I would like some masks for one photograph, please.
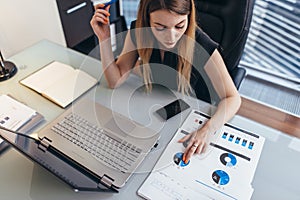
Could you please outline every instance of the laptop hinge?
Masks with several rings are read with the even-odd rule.
[[[108,176],[104,174],[104,175],[100,180],[100,184],[102,184],[110,188],[111,186],[112,188],[112,183],[114,180],[109,177]]]
[[[51,140],[46,137],[42,137],[44,138],[40,138],[40,144],[38,146],[39,149],[45,152],[46,152],[49,146],[50,146],[50,142],[53,142]]]

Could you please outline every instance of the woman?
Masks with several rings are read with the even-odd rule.
[[[152,69],[153,64],[162,64],[167,65],[174,69],[179,74],[172,79],[177,79],[177,89],[183,93],[188,94],[193,90],[198,98],[211,102],[215,101],[213,93],[217,95],[218,103],[216,112],[205,124],[202,128],[180,139],[179,142],[189,141],[184,154],[183,160],[187,163],[194,153],[201,153],[205,151],[206,145],[207,134],[215,132],[223,126],[228,120],[232,118],[239,108],[241,99],[227,71],[226,67],[220,54],[217,49],[217,44],[210,39],[206,34],[197,27],[195,19],[195,9],[193,0],[141,0],[136,21],[131,24],[131,31],[127,34],[122,52],[119,58],[115,62],[111,46],[109,24],[109,7],[104,8],[104,5],[100,4],[95,6],[95,13],[91,21],[91,25],[100,42],[100,51],[104,73],[109,87],[114,88],[123,83],[126,79],[130,71],[138,66],[142,66],[141,74],[147,89],[151,90],[152,77],[156,77]],[[165,79],[170,79],[170,77],[165,77]],[[210,96],[208,100],[206,96]],[[203,53],[203,48],[206,53]]]

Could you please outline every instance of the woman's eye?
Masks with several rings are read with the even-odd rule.
[[[179,29],[183,29],[184,28],[184,24],[183,26],[177,26],[174,28]]]
[[[165,27],[156,27],[154,28],[158,31],[162,31],[165,30]]]

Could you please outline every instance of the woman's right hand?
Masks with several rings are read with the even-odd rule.
[[[95,12],[90,22],[91,25],[94,32],[100,41],[102,41],[109,38],[110,36],[109,18],[110,14],[109,11],[110,5],[106,7],[105,6],[104,4],[99,4],[94,7],[95,8]]]

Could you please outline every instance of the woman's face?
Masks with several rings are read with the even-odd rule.
[[[151,13],[150,14],[150,23],[151,29],[155,37],[158,41],[161,46],[167,49],[170,49],[174,48],[177,43],[185,32],[188,26],[188,15],[180,15],[173,12],[171,12],[167,10],[158,10]]]

